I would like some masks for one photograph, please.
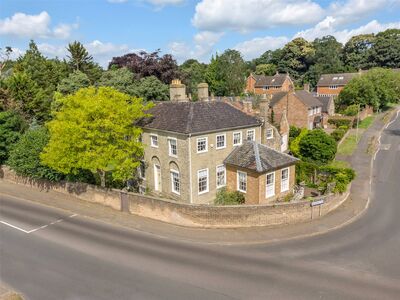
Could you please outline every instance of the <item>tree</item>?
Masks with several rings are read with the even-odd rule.
[[[370,70],[366,73],[351,80],[344,88],[339,95],[339,105],[342,106],[354,105],[355,104],[364,107],[367,105],[373,106],[375,110],[385,106],[389,103],[395,103],[399,101],[400,97],[398,92],[400,89],[400,75],[388,69],[377,68]]]
[[[278,65],[278,70],[281,72],[286,72],[290,74],[298,83],[302,83],[304,75],[307,71],[315,54],[315,50],[314,45],[302,38],[296,38],[284,46],[280,54]]]
[[[179,72],[180,72],[183,83],[187,86],[187,93],[191,94],[193,100],[197,100],[197,84],[205,82],[205,74],[207,67],[205,64],[201,63],[194,59],[189,59],[182,64],[179,68]]]
[[[0,165],[4,163],[8,158],[10,149],[18,140],[26,129],[27,125],[23,118],[18,114],[11,111],[5,112],[0,112]]]
[[[47,124],[50,134],[50,139],[41,156],[42,163],[63,174],[77,174],[79,169],[91,170],[98,173],[101,179],[101,187],[106,185],[105,179],[107,171],[112,171],[112,177],[116,180],[126,180],[132,177],[143,155],[143,146],[140,141],[141,129],[134,126],[134,122],[146,116],[144,112],[152,105],[143,105],[142,100],[137,98],[133,98],[110,87],[90,87],[81,89],[74,94],[65,96],[60,100],[62,104],[60,110],[56,112],[54,119]]]
[[[317,129],[308,132],[305,136],[300,139],[299,147],[300,157],[305,161],[311,162],[319,164],[326,164],[333,160],[335,156],[337,149],[337,145],[335,141],[331,136],[327,134],[321,129]]]
[[[149,76],[151,77],[146,77],[141,79],[137,84],[135,93],[137,97],[139,97],[146,101],[164,101],[169,99],[169,86],[163,83],[154,76]]]
[[[388,29],[388,30],[378,33],[375,37],[374,43],[371,48],[370,55],[370,60],[373,66],[381,67],[394,68],[400,68],[400,29]]]
[[[245,79],[246,65],[240,53],[236,50],[227,49],[222,55],[212,58],[211,62],[208,67],[205,75],[207,83],[209,84],[211,90],[218,96],[231,96],[240,95],[243,91],[245,84]]]
[[[349,41],[345,45],[343,49],[343,58],[344,64],[351,68],[355,70],[364,69],[368,68],[370,65],[369,59],[370,57],[370,50],[373,44],[374,44],[375,38],[374,34],[364,34],[351,37]]]
[[[100,79],[97,83],[97,86],[107,86],[112,87],[123,93],[129,94],[129,95],[133,96],[137,95],[136,90],[137,83],[135,83],[134,78],[132,72],[125,67],[121,68],[113,68],[103,73]]]
[[[275,75],[277,71],[277,67],[273,64],[261,64],[256,66],[255,74],[258,75],[263,75],[270,76]]]
[[[29,120],[37,119],[39,121],[47,121],[50,117],[50,112],[51,98],[48,97],[43,89],[39,88],[29,75],[24,72],[17,72],[10,77],[5,80],[5,84],[12,102],[14,103],[13,106],[19,112],[24,115],[25,118]]]
[[[72,73],[70,73],[68,77],[63,79],[59,84],[57,88],[57,91],[65,95],[74,93],[81,88],[84,88],[89,86],[90,85],[90,81],[88,76],[84,73],[78,70],[77,70]]]
[[[0,79],[2,76],[3,69],[4,71],[7,65],[8,65],[10,61],[10,57],[13,51],[11,47],[7,46],[4,49],[0,48]]]
[[[159,55],[161,50],[157,50],[157,51],[150,53],[143,51],[139,52],[138,54],[134,53],[130,53],[119,57],[114,57],[109,64],[109,68],[110,70],[113,66],[119,68],[125,67],[135,74],[135,79],[139,80],[144,77],[153,76],[157,77],[161,81],[166,84],[170,84],[173,79],[179,78],[178,66],[174,58],[170,54],[166,54],[161,57]]]
[[[47,129],[43,127],[36,127],[27,131],[11,149],[7,164],[9,166],[15,171],[17,175],[38,179],[46,179],[52,181],[58,181],[62,179],[63,175],[48,167],[42,164],[40,160],[40,155],[44,148],[48,144],[49,136]]]
[[[335,37],[331,36],[326,36],[324,37],[315,39],[312,44],[315,50],[315,54],[312,58],[311,65],[305,76],[306,80],[313,86],[316,86],[317,82],[322,74],[327,73],[340,73],[346,70],[342,61],[342,44],[337,41]]]
[[[98,64],[93,61],[93,57],[89,54],[87,50],[82,43],[76,41],[72,42],[74,43],[69,43],[67,49],[69,53],[67,56],[69,59],[68,63],[70,67],[73,71],[80,71],[86,74],[89,78],[93,85],[101,76],[103,70]]]

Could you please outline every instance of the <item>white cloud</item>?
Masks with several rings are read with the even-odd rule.
[[[190,58],[194,58],[203,61],[208,60],[209,56],[211,53],[216,43],[220,40],[224,33],[218,33],[207,31],[202,31],[193,36],[193,43],[190,45],[184,42],[173,42],[169,44],[169,49],[172,55],[180,62],[182,62]]]
[[[248,60],[258,57],[266,51],[269,50],[274,50],[283,47],[290,40],[284,36],[277,37],[267,36],[265,37],[260,37],[237,44],[234,48],[242,53],[245,59]]]
[[[19,37],[32,38],[55,38],[66,39],[70,37],[72,29],[78,29],[78,24],[60,24],[54,28],[50,28],[51,18],[49,14],[45,11],[43,11],[36,15],[30,15],[23,13],[19,12],[10,17],[4,19],[0,19],[0,35],[6,35]]]
[[[302,37],[310,41],[327,35],[331,35],[335,37],[340,42],[345,43],[353,36],[361,34],[373,33],[377,33],[385,30],[389,28],[400,28],[400,22],[385,23],[381,24],[376,19],[364,25],[354,29],[338,29],[339,22],[333,17],[329,16],[319,23],[314,27],[303,31],[298,32],[294,37]]]
[[[243,32],[259,29],[271,28],[277,26],[291,25],[312,24],[318,21],[324,17],[324,11],[317,3],[310,0],[289,0],[285,1],[275,0],[203,0],[196,5],[195,14],[192,20],[193,25],[201,30],[216,31],[233,30]]]

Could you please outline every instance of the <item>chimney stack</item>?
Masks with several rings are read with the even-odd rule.
[[[243,109],[245,113],[250,114],[253,112],[252,107],[252,101],[250,100],[244,100],[243,103]]]
[[[199,100],[202,101],[208,101],[209,99],[209,95],[208,84],[206,83],[201,83],[197,85],[198,97]]]
[[[304,83],[304,91],[310,92],[310,84],[308,83]]]
[[[174,79],[170,85],[170,99],[171,101],[180,102],[185,102],[189,101],[189,100],[186,94],[186,87],[184,84],[183,85],[179,79]]]

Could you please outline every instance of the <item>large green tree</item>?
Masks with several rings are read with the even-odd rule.
[[[49,140],[49,135],[47,129],[43,127],[37,127],[28,130],[12,148],[7,161],[7,165],[16,172],[17,175],[38,179],[46,179],[52,181],[60,181],[64,176],[58,172],[42,164],[40,160],[40,155]]]
[[[316,130],[309,131],[306,135],[301,138],[299,145],[299,153],[302,160],[319,164],[326,164],[333,160],[337,151],[337,147],[336,142],[330,135],[326,134],[323,130],[318,129]]]
[[[371,48],[370,54],[370,58],[373,66],[381,67],[396,68],[400,68],[400,29],[388,29],[388,30],[378,33],[375,37],[374,43]]]
[[[193,100],[197,100],[197,85],[200,83],[205,82],[205,74],[207,67],[205,64],[201,63],[194,59],[189,59],[179,66],[179,70],[183,82],[187,88],[187,93],[191,94]]]
[[[344,64],[348,67],[358,71],[360,69],[367,69],[370,65],[370,50],[374,43],[375,39],[374,34],[364,34],[351,37],[349,41],[344,45],[343,52],[343,58]]]
[[[154,76],[151,76],[140,79],[136,84],[135,92],[137,97],[139,97],[146,101],[165,101],[169,99],[169,87],[158,79],[158,78]]]
[[[256,66],[256,69],[254,73],[257,75],[263,75],[270,76],[275,75],[277,71],[277,67],[273,64],[261,64]]]
[[[61,107],[55,114],[54,119],[47,124],[50,134],[50,139],[41,157],[43,163],[59,172],[66,174],[76,174],[81,169],[90,170],[99,174],[101,179],[101,185],[105,186],[106,171],[112,171],[113,179],[120,180],[126,180],[132,177],[143,155],[143,146],[140,141],[141,129],[134,126],[134,122],[146,116],[144,111],[151,106],[142,104],[142,99],[133,98],[110,87],[89,88],[81,89],[74,94],[66,96],[60,99]]]
[[[99,81],[97,82],[97,86],[107,86],[112,87],[124,93],[128,94],[132,96],[136,95],[136,88],[137,84],[134,79],[133,73],[125,67],[121,68],[112,68],[109,70],[104,72],[101,77]]]
[[[84,88],[89,86],[90,85],[90,81],[88,76],[84,73],[78,70],[77,70],[72,73],[70,73],[68,77],[63,79],[62,79],[57,88],[57,91],[65,95],[66,94],[70,94],[74,93],[81,88]]]
[[[12,147],[19,139],[27,127],[27,125],[23,118],[18,114],[14,112],[10,111],[0,112],[0,165],[4,163],[8,158],[9,152]]]

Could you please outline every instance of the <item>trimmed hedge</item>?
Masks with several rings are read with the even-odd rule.
[[[342,126],[347,126],[349,128],[353,126],[353,121],[348,119],[329,119],[328,122],[330,124],[336,126],[336,128],[338,128]]]

